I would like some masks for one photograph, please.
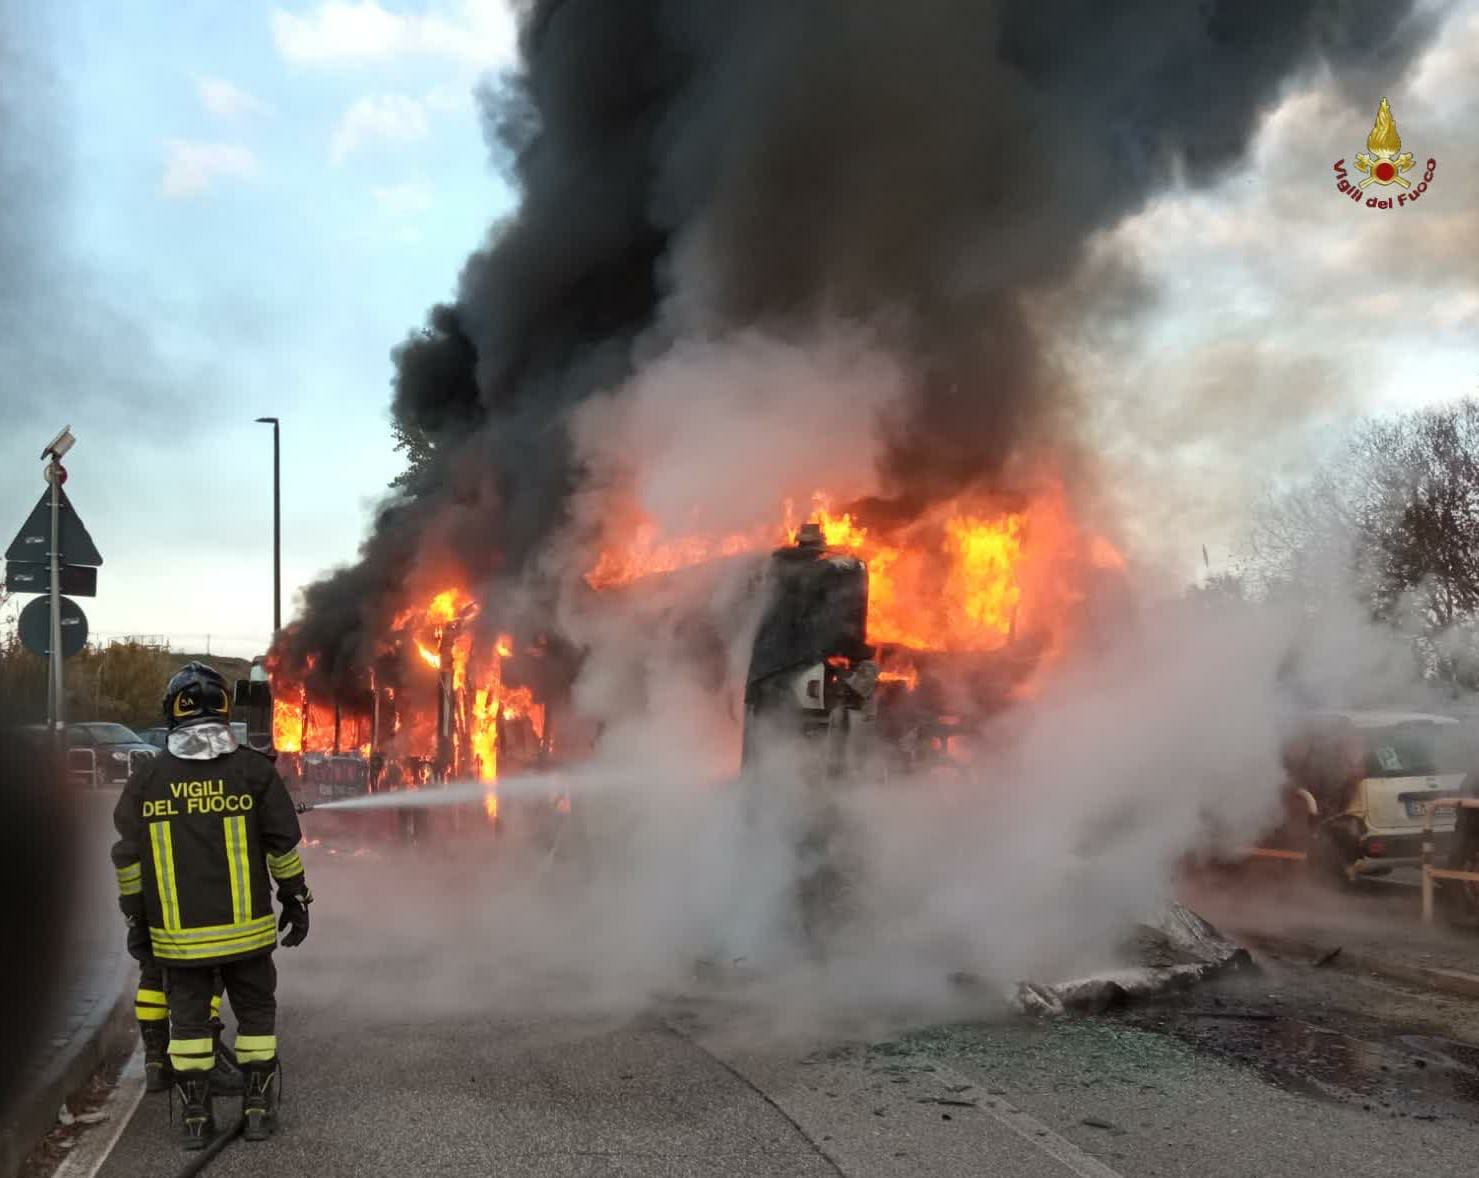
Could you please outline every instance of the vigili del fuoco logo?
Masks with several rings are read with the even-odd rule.
[[[1375,122],[1366,142],[1368,151],[1355,155],[1353,166],[1366,177],[1356,182],[1350,178],[1343,158],[1334,164],[1338,191],[1359,205],[1363,199],[1366,207],[1376,209],[1402,208],[1416,201],[1427,191],[1436,171],[1436,159],[1427,159],[1420,179],[1412,172],[1415,166],[1412,152],[1404,152],[1388,100],[1382,97]],[[1392,195],[1366,194],[1373,184],[1385,188],[1395,186],[1402,190]]]

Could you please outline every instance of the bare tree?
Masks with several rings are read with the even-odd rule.
[[[1429,631],[1441,631],[1472,620],[1479,609],[1479,402],[1467,400],[1451,406],[1420,411],[1367,425],[1353,442],[1353,464],[1364,476],[1355,510],[1359,556],[1375,616],[1394,621],[1403,609],[1417,609]]]
[[[1336,594],[1353,595],[1374,620],[1391,624],[1414,638],[1426,670],[1437,677],[1471,684],[1479,679],[1479,400],[1469,400],[1364,422],[1354,430],[1345,446],[1301,485],[1271,495],[1255,514],[1247,561],[1251,579],[1266,597],[1291,596],[1316,611]]]
[[[1244,562],[1248,584],[1266,598],[1293,598],[1317,601],[1335,585],[1349,585],[1354,567],[1356,547],[1356,525],[1351,481],[1342,466],[1334,465],[1327,469],[1317,469],[1306,482],[1271,493],[1256,507]]]

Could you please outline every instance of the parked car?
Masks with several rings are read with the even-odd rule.
[[[65,730],[68,779],[70,783],[93,788],[124,784],[141,758],[153,758],[159,754],[159,749],[141,739],[137,733],[121,724],[106,722],[86,722],[67,725]]]
[[[1427,806],[1440,798],[1457,797],[1466,776],[1476,763],[1474,745],[1467,728],[1454,718],[1431,714],[1370,711],[1331,711],[1307,715],[1286,745],[1284,759],[1289,775],[1288,801],[1292,812],[1306,823],[1306,845],[1311,865],[1324,874],[1346,879],[1389,872],[1393,867],[1419,864]],[[1455,817],[1445,812],[1433,825],[1439,852],[1446,854],[1453,839]]]

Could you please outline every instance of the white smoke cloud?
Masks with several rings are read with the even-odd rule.
[[[740,532],[777,523],[788,499],[804,514],[814,492],[824,489],[841,501],[877,491],[876,465],[882,450],[881,429],[889,414],[902,405],[910,385],[899,360],[874,345],[863,328],[838,322],[802,342],[747,331],[723,338],[683,341],[644,367],[617,395],[593,400],[578,411],[573,429],[577,451],[587,471],[586,487],[599,498],[628,485],[634,506],[670,536],[699,532]]]
[[[511,832],[495,846],[475,839],[429,859],[342,865],[316,887],[336,915],[311,956],[314,988],[340,989],[349,1009],[392,1001],[403,979],[415,976],[418,1009],[506,1014],[535,1011],[627,1017],[666,995],[689,992],[711,966],[738,986],[758,1033],[782,1035],[876,1022],[926,1022],[968,1009],[996,1009],[1018,979],[1053,980],[1120,962],[1118,946],[1135,922],[1153,917],[1170,893],[1176,864],[1184,853],[1213,844],[1231,848],[1254,837],[1278,815],[1278,731],[1289,705],[1274,687],[1291,631],[1248,614],[1219,619],[1176,614],[1143,619],[1111,652],[1050,684],[1041,698],[1006,717],[961,771],[918,779],[818,784],[798,748],[778,748],[754,777],[740,780],[715,730],[738,721],[721,702],[735,684],[721,675],[706,681],[678,653],[676,641],[644,627],[613,627],[605,636],[604,665],[625,657],[642,670],[638,703],[583,683],[582,703],[607,725],[589,762],[576,771],[572,812],[552,845],[521,834],[517,797],[504,797]],[[815,835],[819,824],[831,832],[826,857],[833,897],[823,927],[805,936],[799,895],[817,882]],[[961,989],[951,980],[963,972],[980,980],[979,990]]]

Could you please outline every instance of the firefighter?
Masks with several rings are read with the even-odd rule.
[[[308,936],[310,896],[297,848],[301,835],[295,809],[269,757],[239,744],[230,726],[230,699],[224,679],[211,667],[192,662],[170,679],[162,704],[170,729],[165,752],[132,775],[114,811],[119,838],[111,852],[120,887],[120,903],[129,924],[129,950],[136,958],[153,957],[162,967],[170,1029],[168,1056],[183,1106],[183,1145],[192,1150],[203,1148],[214,1136],[211,1073],[217,1059],[211,1026],[211,1003],[218,974],[237,1020],[235,1055],[244,1078],[243,1135],[248,1141],[263,1141],[275,1128],[280,1078],[275,1031],[277,930],[287,929],[283,946],[298,946]],[[282,916],[275,923],[268,875],[276,882]]]

